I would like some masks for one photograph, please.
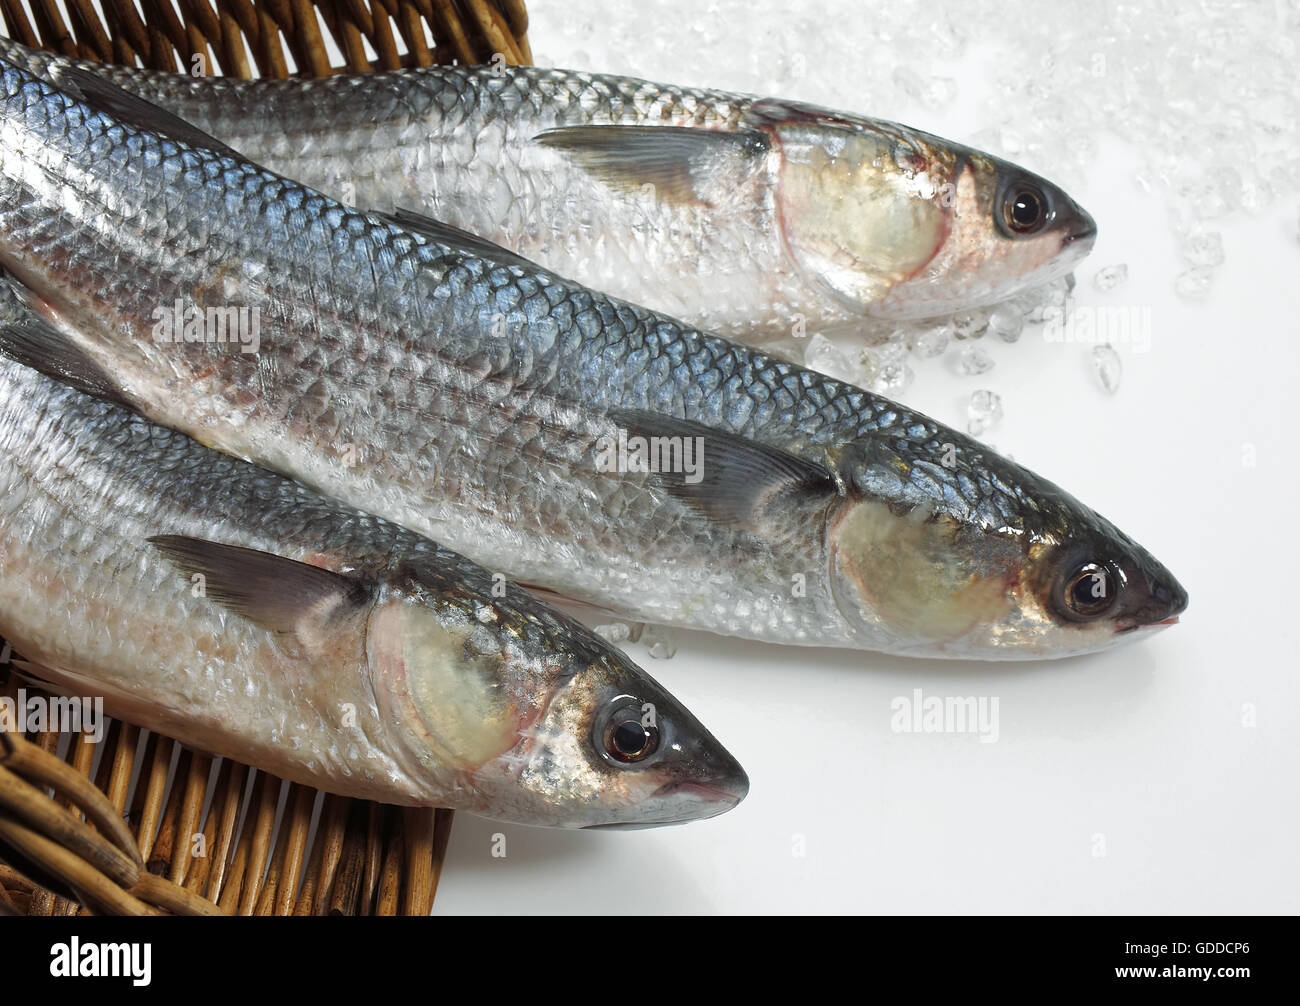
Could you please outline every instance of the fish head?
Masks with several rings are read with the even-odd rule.
[[[887,454],[877,447],[849,467],[847,496],[829,523],[832,589],[839,612],[864,645],[917,656],[995,659],[1045,659],[1100,650],[1174,623],[1187,604],[1187,593],[1172,574],[1140,544],[1054,485],[963,436],[938,427],[941,442],[914,452],[901,442]]]
[[[1088,255],[1096,241],[1097,229],[1094,219],[1063,190],[1046,179],[1009,162],[967,148],[955,148],[950,177],[940,201],[947,204],[944,237],[932,258],[921,268],[897,282],[872,312],[877,317],[900,319],[927,317],[993,304],[1068,274]]]
[[[931,317],[995,302],[1068,273],[1091,249],[1097,232],[1093,219],[1058,186],[1011,163],[897,124],[847,116],[811,107],[760,101],[754,111],[780,153],[775,202],[787,253],[807,281],[828,292],[849,311],[887,320]]]
[[[399,761],[408,776],[434,779],[437,791],[457,790],[463,797],[457,808],[516,823],[556,827],[651,827],[711,817],[735,807],[747,792],[748,780],[738,763],[682,704],[624,655],[581,626],[529,598],[529,606],[477,601],[471,607],[414,602],[409,596],[379,607],[371,617],[368,660],[383,721],[398,734]]]
[[[527,769],[517,778],[520,785],[545,803],[560,801],[587,828],[645,828],[715,817],[735,807],[748,794],[748,777],[737,761],[681,703],[621,653],[610,648],[593,659],[558,690],[538,726]]]

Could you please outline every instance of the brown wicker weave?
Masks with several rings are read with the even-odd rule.
[[[62,739],[51,731],[22,736],[0,730],[0,914],[54,914],[427,915],[431,909],[451,828],[452,812],[399,808],[323,794],[224,759],[213,778],[213,757],[115,720],[97,749],[84,733]],[[0,0],[7,34],[25,44],[91,60],[241,76],[311,76],[418,65],[489,62],[498,54],[511,64],[531,63],[523,0],[244,0],[167,0],[101,0],[104,18],[89,0],[29,0],[35,25],[19,0]],[[0,665],[0,694],[17,698],[20,675]],[[330,64],[325,32],[344,55],[343,67]],[[288,790],[277,828],[277,809],[282,788]],[[321,808],[314,836],[311,827],[316,803]],[[21,682],[28,696],[39,692],[30,682]]]
[[[215,7],[203,0],[155,0],[100,0],[107,17],[101,18],[90,0],[66,0],[67,19],[53,0],[30,0],[37,22],[33,25],[19,0],[0,0],[8,35],[21,42],[81,58],[174,71],[181,69],[240,76],[290,76],[289,58],[303,76],[323,76],[344,68],[359,71],[441,63],[487,63],[499,52],[509,64],[531,63],[523,0],[219,0]],[[321,25],[346,58],[343,68],[331,65]],[[369,42],[378,59],[368,58],[364,42]],[[430,49],[426,36],[426,25],[435,43]]]

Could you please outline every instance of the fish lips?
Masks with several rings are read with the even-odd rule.
[[[1189,595],[1185,588],[1169,574],[1155,579],[1147,578],[1147,596],[1144,602],[1125,614],[1123,620],[1117,627],[1117,634],[1142,630],[1153,631],[1176,624],[1189,603]]]
[[[1085,251],[1090,250],[1095,241],[1098,234],[1098,228],[1094,219],[1091,215],[1076,204],[1071,204],[1063,229],[1062,244],[1067,245],[1080,244],[1085,246]]]
[[[692,780],[676,780],[663,784],[651,797],[657,810],[666,811],[652,818],[636,821],[620,821],[587,825],[583,830],[637,830],[683,824],[718,816],[736,807],[748,794],[749,782],[747,775],[737,764],[727,778],[703,782]]]
[[[1092,249],[1097,239],[1098,229],[1095,219],[1085,210],[1072,200],[1068,200],[1066,205],[1058,211],[1055,224],[1060,234],[1062,253],[1068,255],[1072,265],[1084,258]]]

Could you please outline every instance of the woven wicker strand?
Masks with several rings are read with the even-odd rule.
[[[325,794],[291,783],[277,822],[282,780],[226,759],[212,779],[213,757],[151,732],[140,747],[141,729],[129,723],[112,721],[99,748],[83,732],[70,737],[62,760],[60,734],[47,730],[26,736],[0,728],[0,915],[155,914],[212,915],[427,915],[432,907],[450,834],[452,811],[398,808]],[[454,63],[531,64],[526,7],[521,0],[220,0],[103,0],[30,0],[31,18],[20,0],[0,0],[6,33],[24,44],[83,59],[194,73],[276,77],[307,76]],[[17,699],[19,677],[0,666],[0,694]],[[344,55],[341,66],[331,62],[327,38]],[[27,696],[42,694],[34,683],[22,684]]]
[[[287,915],[427,915],[431,909],[450,831],[452,812],[393,807],[324,794],[319,821],[307,858],[317,791],[292,783],[276,829],[281,779],[258,772],[240,822],[250,768],[226,759],[211,780],[212,757],[155,734],[146,739],[131,807],[126,802],[141,732],[133,725],[110,721],[93,781],[96,747],[83,732],[68,738],[66,758],[59,758],[60,734],[48,730],[25,735],[0,727],[0,913],[59,916],[82,914]],[[17,701],[20,681],[16,674],[0,687],[0,694]],[[46,695],[33,682],[22,682],[24,699]],[[175,752],[178,756],[174,773],[168,773]]]
[[[203,0],[115,0],[102,0],[103,15],[89,0],[29,0],[34,15],[30,19],[20,0],[0,0],[8,36],[23,43],[79,58],[166,70],[237,76],[288,77],[290,57],[302,76],[323,76],[343,70],[360,71],[440,64],[490,63],[498,54],[510,65],[528,64],[533,60],[527,38],[528,16],[522,0],[218,0],[216,8]],[[341,67],[331,64],[326,36],[345,57]],[[377,57],[367,56],[366,42]]]

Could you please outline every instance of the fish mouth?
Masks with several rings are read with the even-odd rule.
[[[1084,241],[1091,242],[1097,237],[1098,229],[1094,220],[1088,214],[1083,213],[1084,221],[1077,226],[1072,228],[1064,235],[1063,244],[1067,246]]]
[[[582,830],[615,830],[626,831],[678,825],[719,816],[737,806],[748,793],[748,777],[741,773],[738,778],[715,783],[706,783],[694,781],[674,781],[664,784],[652,794],[651,800],[670,800],[677,804],[684,804],[677,813],[642,820],[591,824],[584,826]]]
[[[1116,631],[1117,635],[1139,632],[1153,632],[1179,623],[1179,616],[1172,616],[1161,620],[1141,622],[1141,621],[1119,627]]]
[[[653,798],[665,798],[677,795],[682,795],[698,798],[705,802],[727,803],[731,806],[737,805],[744,797],[748,790],[748,780],[744,777],[730,788],[692,781],[678,781],[667,783],[653,793]]]
[[[1098,227],[1093,217],[1086,211],[1076,205],[1063,214],[1061,245],[1062,249],[1077,247],[1085,253],[1095,242],[1098,232]]]

